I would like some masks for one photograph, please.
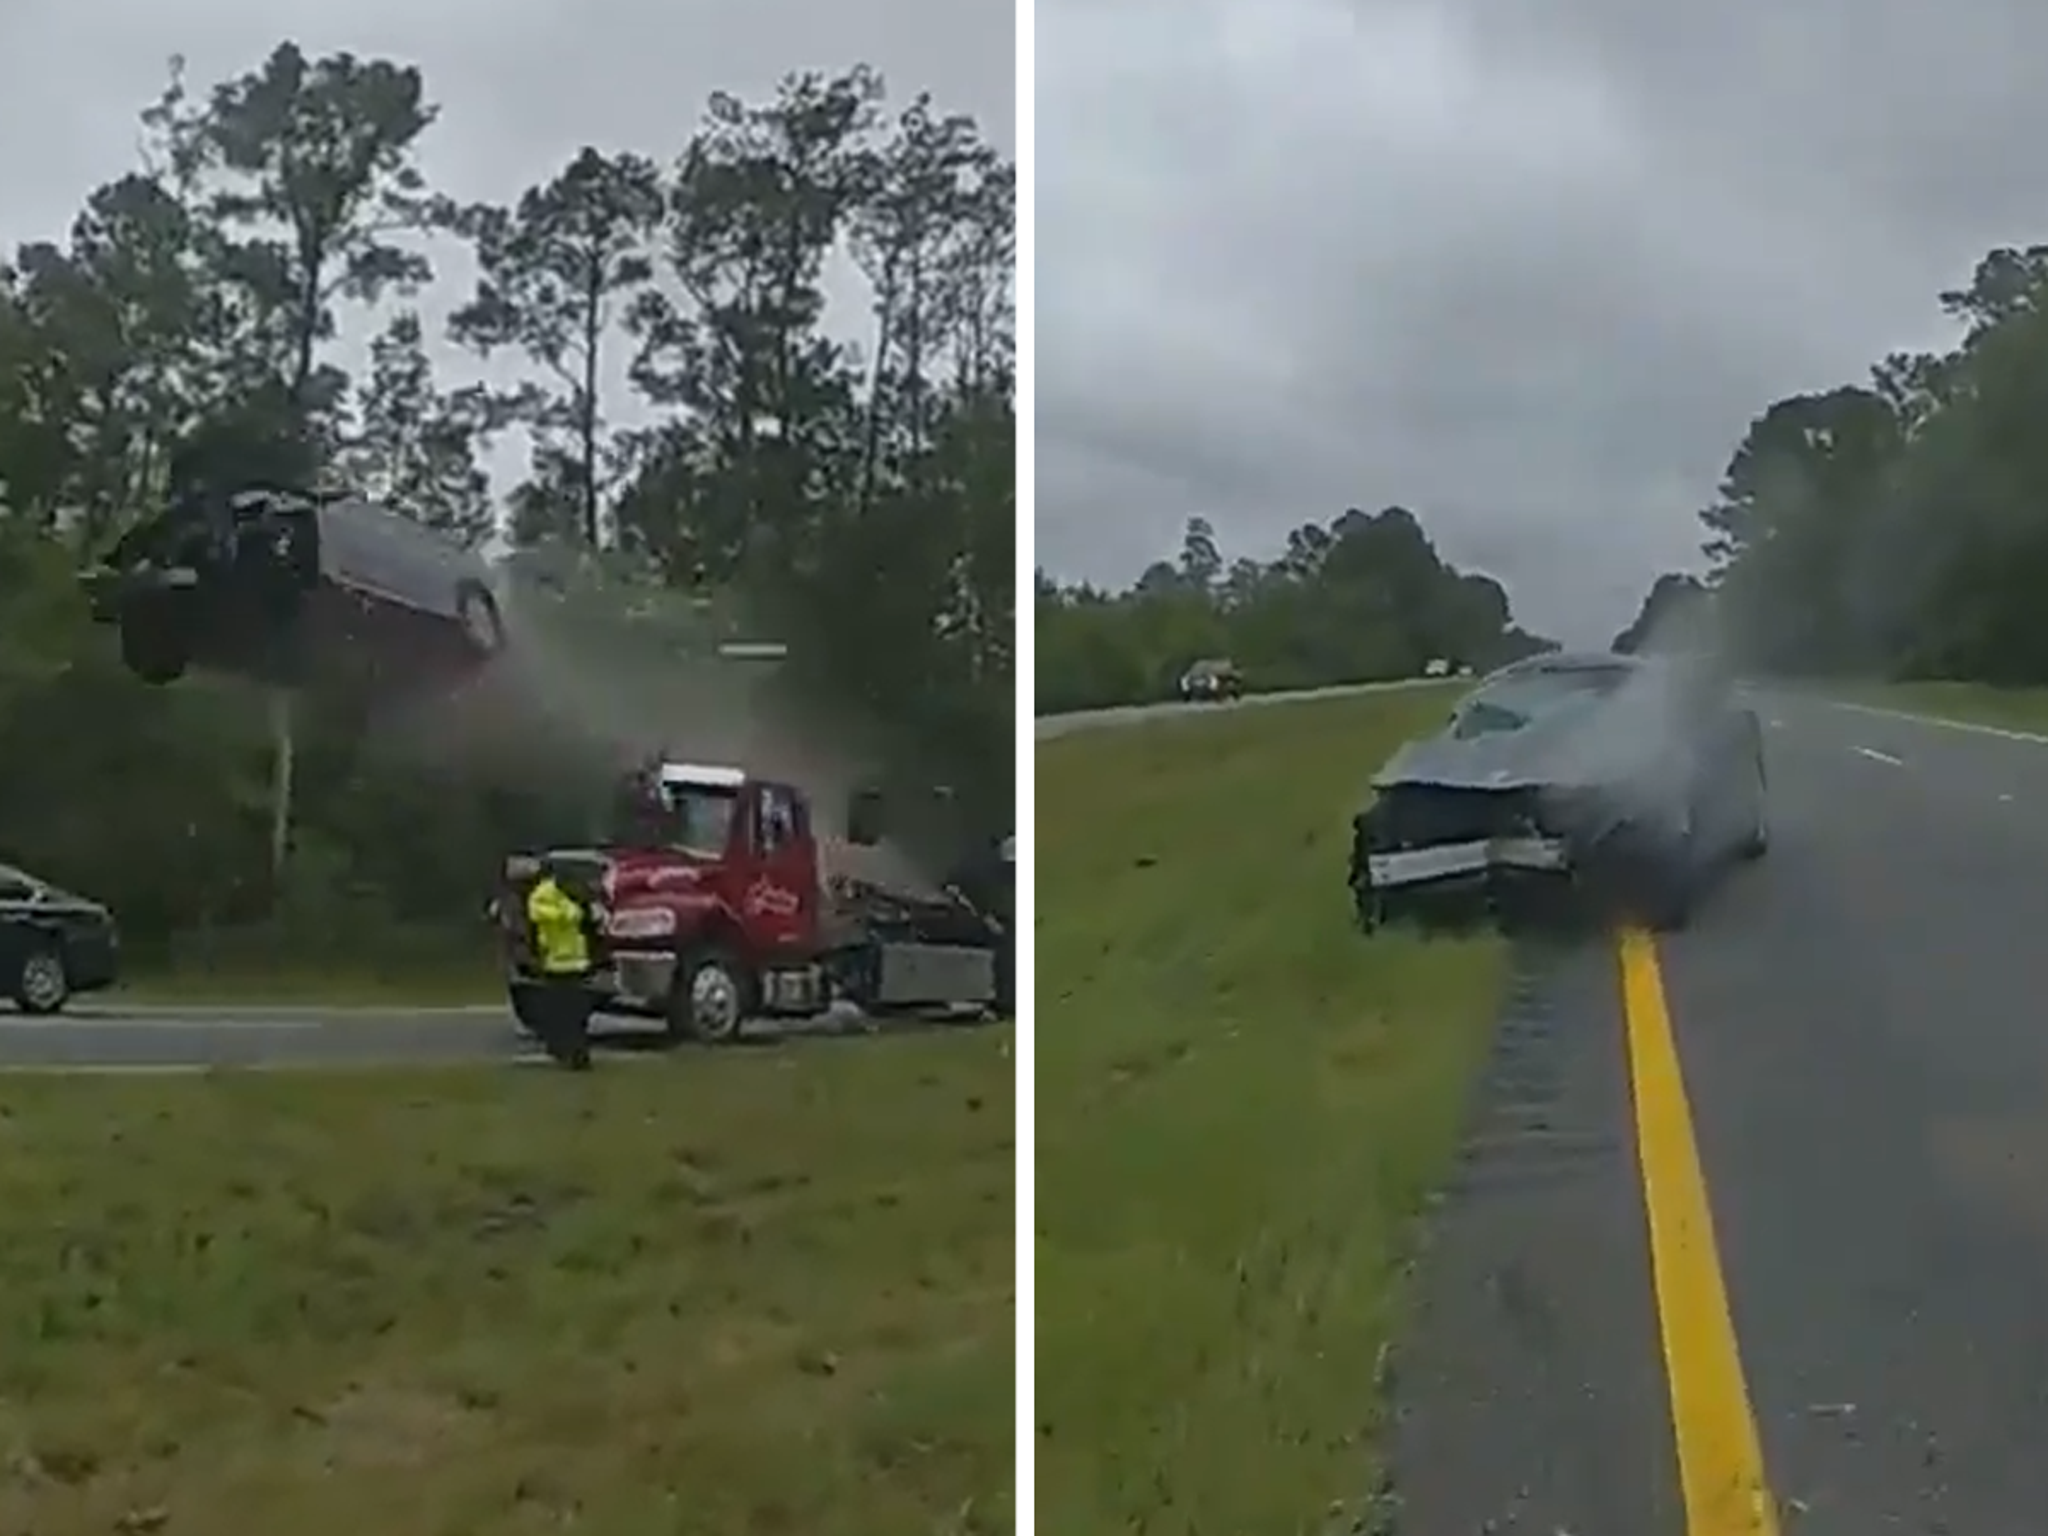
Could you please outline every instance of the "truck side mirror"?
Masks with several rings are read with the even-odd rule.
[[[857,846],[873,846],[881,840],[884,820],[882,796],[879,789],[867,787],[855,791],[849,799],[846,822],[846,835],[849,842]]]

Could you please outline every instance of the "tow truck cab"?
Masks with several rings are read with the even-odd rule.
[[[815,1016],[843,997],[869,1010],[992,1003],[996,997],[995,936],[962,921],[956,903],[925,904],[886,895],[878,919],[875,888],[831,880],[821,865],[821,840],[810,799],[801,788],[727,767],[660,760],[627,777],[618,790],[605,847],[554,850],[550,856],[605,910],[606,964],[599,976],[600,1010],[663,1017],[673,1034],[720,1040],[734,1037],[748,1016]],[[867,846],[879,840],[881,808],[878,797],[864,792],[848,808],[846,842]],[[539,873],[541,857],[516,855],[506,863],[507,884],[520,889]],[[926,904],[953,920],[934,926],[915,915]]]

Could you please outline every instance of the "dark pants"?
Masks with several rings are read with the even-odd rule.
[[[520,980],[514,1005],[519,1017],[553,1061],[573,1070],[587,1070],[591,1064],[589,1025],[595,1001],[583,977],[540,977]]]

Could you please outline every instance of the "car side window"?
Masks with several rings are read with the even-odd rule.
[[[33,883],[18,875],[0,875],[0,903],[23,903],[33,900],[37,894],[37,888]]]

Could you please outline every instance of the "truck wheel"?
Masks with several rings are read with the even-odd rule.
[[[33,1015],[50,1015],[61,1011],[71,995],[71,986],[61,947],[51,944],[33,949],[24,959],[16,978],[15,999],[22,1012]]]
[[[737,1038],[752,1007],[752,982],[744,966],[720,949],[704,949],[686,957],[680,967],[669,999],[668,1028],[671,1038],[716,1044],[729,1043]]]

